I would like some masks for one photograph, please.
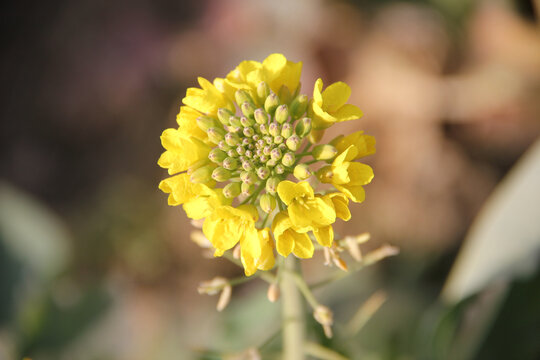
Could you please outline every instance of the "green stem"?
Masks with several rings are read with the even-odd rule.
[[[283,360],[300,360],[304,359],[305,321],[304,316],[304,306],[303,301],[295,280],[294,274],[298,266],[298,259],[291,255],[284,260],[284,270],[282,274],[280,283],[282,303],[283,339]]]

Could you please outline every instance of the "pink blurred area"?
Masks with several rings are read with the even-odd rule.
[[[217,317],[213,312],[215,299],[196,294],[197,283],[215,276],[239,276],[242,271],[222,260],[208,259],[189,237],[193,227],[180,208],[168,207],[156,184],[168,175],[155,164],[162,150],[158,137],[165,128],[176,126],[175,117],[187,87],[196,86],[197,77],[222,77],[243,59],[262,60],[270,53],[281,52],[291,61],[303,61],[302,92],[311,95],[315,80],[320,76],[326,85],[343,80],[353,89],[350,101],[364,111],[363,119],[337,125],[326,132],[325,139],[361,129],[377,138],[377,153],[366,160],[375,170],[375,181],[366,187],[367,199],[363,204],[351,204],[354,221],[335,226],[340,234],[372,233],[373,244],[393,243],[412,256],[455,250],[481,206],[506,173],[540,134],[540,24],[502,2],[473,2],[457,20],[429,2],[369,2],[256,0],[156,2],[140,0],[115,2],[89,1],[47,3],[28,10],[14,4],[4,25],[11,34],[1,65],[4,80],[0,142],[2,168],[0,178],[34,196],[61,217],[72,235],[73,258],[66,281],[82,287],[103,279],[117,300],[112,311],[97,326],[108,334],[123,334],[117,342],[104,340],[96,329],[70,348],[68,354],[78,354],[87,344],[101,344],[119,359],[149,359],[159,344],[176,329],[184,338],[177,346],[202,340]],[[308,261],[308,268],[321,271],[321,258]]]

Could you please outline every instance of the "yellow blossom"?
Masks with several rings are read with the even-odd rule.
[[[358,131],[345,136],[341,135],[337,137],[330,142],[331,145],[335,146],[339,153],[343,153],[349,146],[354,145],[357,149],[357,154],[353,160],[355,160],[375,153],[375,139],[373,136],[367,135],[362,131]]]
[[[234,104],[221,92],[211,83],[207,80],[199,76],[198,81],[202,89],[198,88],[188,88],[186,94],[182,102],[186,105],[204,114],[216,115],[218,108],[226,108],[232,111],[235,110]]]
[[[358,151],[354,145],[351,145],[342,153],[334,159],[333,163],[320,169],[317,173],[319,180],[324,183],[331,183],[337,189],[344,194],[350,199],[355,202],[362,202],[365,198],[365,192],[362,186],[370,183],[373,177],[373,171],[370,166],[356,162],[351,161],[356,158]]]
[[[282,211],[275,216],[272,226],[272,230],[276,243],[276,249],[279,254],[286,257],[292,252],[295,255],[300,258],[312,258],[314,251],[314,245],[306,232],[298,232],[295,228],[289,216],[286,211]]]
[[[207,158],[211,148],[206,144],[200,140],[192,136],[188,137],[184,135],[177,129],[166,129],[162,134],[161,139],[162,145],[166,150],[161,156],[158,161],[159,165],[164,168],[167,168],[170,175],[187,170],[191,166],[196,163]]]
[[[308,114],[312,117],[313,123],[313,129],[318,130],[323,130],[338,122],[353,120],[360,118],[363,114],[359,108],[350,104],[346,104],[350,96],[351,92],[350,87],[343,82],[337,82],[332,84],[323,91],[323,80],[319,78],[314,85],[313,98]]]
[[[288,207],[288,211],[292,224],[299,229],[310,228],[308,227],[316,228],[329,225],[335,222],[336,216],[335,209],[319,197],[315,197],[313,189],[308,182],[304,181],[296,183],[286,180],[279,183],[277,190],[279,197]]]
[[[197,123],[197,118],[203,115],[196,110],[188,106],[181,106],[179,114],[177,116],[176,120],[179,126],[179,131],[182,136],[187,137],[192,136],[200,140],[205,141],[208,139],[207,133],[200,129]]]
[[[251,252],[247,251],[244,251],[241,245],[241,258],[247,277],[253,274],[258,270],[269,270],[273,268],[275,264],[274,249],[273,243],[268,227],[258,231],[258,238],[261,251],[259,258],[254,258]]]

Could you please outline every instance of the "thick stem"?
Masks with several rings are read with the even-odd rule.
[[[304,359],[304,346],[305,330],[304,307],[303,299],[297,286],[294,276],[298,266],[298,259],[291,255],[284,260],[284,270],[280,281],[282,305],[283,337],[283,360],[300,360]]]

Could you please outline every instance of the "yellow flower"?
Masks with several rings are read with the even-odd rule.
[[[332,205],[336,213],[336,216],[340,218],[345,221],[350,220],[351,216],[350,211],[348,207],[349,199],[344,194],[335,192],[336,193],[330,193],[322,197],[326,202]]]
[[[192,136],[200,140],[205,141],[208,139],[206,132],[200,129],[196,121],[198,117],[202,116],[202,114],[196,110],[188,106],[181,106],[179,114],[177,116],[176,120],[179,126],[179,131],[182,136],[187,137]]]
[[[246,275],[252,275],[256,263],[261,256],[262,252],[261,241],[257,230],[255,226],[258,216],[256,208],[252,205],[242,205],[237,208],[225,205],[217,207],[205,220],[203,226],[203,232],[215,248],[214,256],[222,256],[224,252],[232,248],[240,241],[241,253],[241,259],[244,265]]]
[[[202,160],[207,159],[209,152],[212,149],[206,144],[193,136],[187,137],[181,133],[178,129],[166,129],[162,134],[161,139],[162,145],[166,150],[160,157],[158,161],[160,167],[167,168],[170,175],[187,170],[192,165]]]
[[[318,130],[323,130],[338,122],[353,120],[360,118],[363,114],[359,108],[350,104],[346,104],[350,96],[351,92],[350,87],[343,82],[337,82],[332,84],[323,91],[323,80],[319,78],[314,85],[313,98],[308,114],[312,117],[313,123],[313,129]]]
[[[341,135],[337,137],[330,142],[331,145],[335,146],[339,153],[343,153],[349,146],[354,145],[357,149],[357,154],[353,160],[355,160],[375,153],[375,139],[373,136],[367,135],[362,131],[358,131],[353,133],[346,136]]]
[[[275,216],[272,226],[272,230],[276,243],[277,252],[284,257],[287,257],[291,252],[299,258],[312,258],[314,251],[314,246],[306,231],[298,232],[295,228],[289,216],[286,211],[282,211]]]
[[[189,218],[196,220],[202,219],[208,216],[218,207],[222,205],[231,205],[231,200],[224,197],[222,189],[213,189],[203,184],[193,184],[193,190],[194,196],[183,204],[183,208]]]
[[[351,161],[356,158],[358,151],[354,145],[351,145],[342,153],[334,159],[332,165],[326,166],[320,169],[317,173],[319,180],[324,183],[331,183],[337,189],[346,195],[350,199],[355,202],[362,202],[365,198],[365,192],[362,186],[370,183],[373,177],[373,171],[370,166],[356,162]]]
[[[235,110],[234,104],[221,92],[211,83],[207,80],[199,76],[198,81],[202,89],[196,88],[187,88],[186,96],[182,101],[185,105],[189,106],[195,110],[208,115],[216,115],[218,108],[225,108],[234,112]]]
[[[329,225],[335,222],[336,217],[336,213],[332,206],[319,197],[315,197],[313,189],[308,182],[304,181],[297,183],[285,180],[280,182],[277,187],[277,191],[280,198],[288,207],[288,212],[293,226],[298,229],[303,230],[309,228],[316,228]]]
[[[275,263],[275,259],[273,249],[274,249],[273,242],[270,236],[269,229],[265,228],[258,231],[258,238],[261,251],[259,258],[254,258],[251,252],[244,251],[241,244],[241,260],[245,270],[246,275],[249,276],[255,273],[257,269],[260,270],[270,270],[274,267]]]

